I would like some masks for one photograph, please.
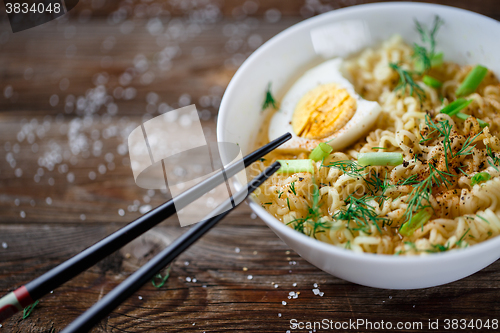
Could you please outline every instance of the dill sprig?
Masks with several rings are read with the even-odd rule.
[[[291,221],[286,224],[291,225],[295,230],[300,232],[306,235],[306,227],[309,231],[308,236],[316,238],[316,233],[322,232],[326,229],[331,228],[331,222],[327,221],[320,221],[321,215],[319,200],[320,198],[318,186],[314,183],[311,196],[311,204],[308,208],[308,215],[304,218],[298,218]],[[323,230],[317,230],[322,228]],[[288,198],[287,201],[288,204]]]
[[[424,44],[428,44],[428,49],[424,46],[419,45],[415,43],[414,46],[414,53],[413,57],[420,61],[422,65],[422,72],[424,72],[432,67],[432,61],[435,56],[436,36],[439,29],[444,22],[440,17],[436,15],[434,21],[432,28],[429,30],[425,29],[419,21],[415,19],[415,23],[416,29],[420,35],[421,40]]]
[[[367,168],[367,166],[363,166],[359,165],[356,161],[348,160],[343,160],[339,161],[331,162],[327,165],[322,164],[321,167],[326,167],[335,168],[340,170],[345,174],[350,176],[354,178],[360,177],[364,177],[365,173],[363,173]]]
[[[262,111],[266,109],[270,106],[274,107],[273,108],[273,109],[277,109],[277,103],[271,92],[271,82],[269,82],[264,102],[262,106]]]
[[[25,308],[24,307],[23,315],[22,319],[25,319],[29,317],[34,309],[39,303],[39,300],[36,300],[33,304],[29,305]]]
[[[366,195],[360,198],[357,198],[350,194],[345,201],[347,206],[333,215],[333,218],[347,221],[347,225],[349,225],[351,221],[356,222],[357,228],[350,228],[353,230],[360,230],[369,233],[370,231],[370,225],[375,225],[378,231],[382,233],[379,223],[381,223],[383,228],[384,224],[389,224],[390,220],[385,217],[380,217],[372,206],[367,203],[370,200],[374,198]]]
[[[418,176],[416,175],[411,175],[411,176],[396,183],[397,186],[401,186],[412,185],[418,184],[420,182],[417,180]]]
[[[478,134],[473,137],[469,136],[466,140],[462,147],[458,152],[451,156],[453,156],[454,157],[462,155],[463,156],[471,155],[475,146],[476,145],[471,146],[471,145],[482,133],[482,131],[481,130]]]
[[[290,184],[290,190],[294,193],[292,194],[297,195],[295,187],[295,181]]]
[[[415,213],[429,207],[432,208],[430,205],[430,197],[432,194],[432,188],[435,186],[440,186],[442,183],[446,186],[451,185],[451,182],[444,176],[453,176],[446,172],[438,170],[432,163],[429,163],[429,176],[419,183],[415,185],[411,192],[407,201],[408,206],[402,218],[407,221],[412,219],[414,213]]]
[[[435,47],[436,43],[435,38],[438,31],[441,26],[444,22],[440,17],[436,15],[434,19],[434,21],[433,26],[431,30],[427,31],[418,20],[415,19],[415,22],[416,28],[420,35],[422,42],[427,43],[429,43],[430,47],[429,54],[433,55],[435,51]]]
[[[491,160],[488,159],[488,163],[497,171],[499,171],[499,169],[497,167],[498,164],[500,164],[500,158],[496,156],[496,154],[492,151],[491,147],[490,147],[486,145],[487,152],[487,156],[491,158]]]
[[[152,282],[152,284],[155,288],[159,288],[163,287],[166,282],[170,276],[171,266],[169,265],[166,270],[166,275],[164,276],[163,277],[161,273],[156,274],[153,278],[151,282]],[[159,280],[159,283],[156,282],[156,280]]]
[[[389,63],[389,66],[397,72],[399,76],[399,83],[394,89],[395,92],[401,90],[404,95],[408,90],[411,97],[414,91],[421,102],[426,96],[424,91],[414,80],[412,76],[414,73],[410,71],[404,70],[399,64],[395,63]]]
[[[471,144],[483,133],[481,131],[473,137],[469,136],[464,143],[461,148],[461,149],[456,152],[453,152],[452,147],[452,142],[451,138],[452,130],[452,126],[447,119],[443,120],[436,123],[433,122],[429,115],[426,114],[425,119],[425,123],[428,128],[432,130],[427,136],[427,138],[422,138],[421,143],[425,142],[432,139],[428,137],[432,135],[437,132],[442,138],[443,152],[445,155],[445,160],[448,172],[449,170],[449,158],[453,159],[459,156],[464,156],[471,155],[475,146]]]
[[[356,161],[348,160],[334,161],[327,165],[321,165],[325,167],[335,168],[341,170],[345,174],[351,177],[355,178],[359,178],[363,179],[372,195],[384,199],[384,192],[391,186],[392,186],[387,178],[387,176],[383,179],[375,175],[369,175],[369,177],[366,177],[368,174],[367,170],[368,166],[363,166],[359,165]],[[380,191],[382,193],[377,196]]]

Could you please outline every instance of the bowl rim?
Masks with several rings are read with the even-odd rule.
[[[474,257],[482,253],[500,247],[500,235],[467,248],[455,249],[446,252],[430,253],[428,255],[402,256],[368,253],[359,253],[321,241],[303,234],[284,224],[269,213],[250,197],[250,208],[272,229],[276,228],[288,238],[293,239],[312,249],[331,253],[346,259],[374,263],[403,265],[401,264],[433,263],[448,261],[462,260],[468,257]],[[479,20],[493,24],[500,25],[499,21],[478,13],[455,7],[437,4],[406,2],[389,2],[362,4],[334,10],[306,19],[289,27],[272,37],[251,54],[238,69],[225,90],[220,106],[217,123],[217,137],[218,141],[224,141],[224,133],[220,127],[227,109],[228,98],[236,88],[236,83],[253,64],[258,61],[261,54],[267,51],[274,43],[291,35],[328,17],[335,19],[352,12],[367,11],[375,9],[380,10],[386,8],[396,9],[401,8],[407,9],[413,7],[432,9],[442,12],[444,11],[464,14]]]

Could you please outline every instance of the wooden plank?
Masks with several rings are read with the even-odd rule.
[[[255,225],[238,226],[238,218],[232,214],[176,261],[170,278],[164,288],[157,289],[147,284],[93,331],[97,332],[130,331],[215,331],[235,330],[266,331],[286,330],[290,319],[307,320],[321,320],[325,318],[337,321],[361,318],[373,321],[382,320],[396,322],[402,320],[427,322],[428,318],[436,319],[455,318],[494,318],[500,309],[496,298],[500,277],[499,262],[467,278],[445,286],[414,291],[373,289],[349,283],[319,271],[288,248],[261,222],[256,221]],[[8,248],[2,250],[0,273],[0,291],[4,293],[40,274],[113,230],[110,226],[51,226],[1,225],[0,234],[11,241]],[[8,332],[22,332],[48,330],[53,327],[57,332],[128,276],[135,268],[123,251],[97,265],[43,298],[31,316],[23,321],[20,314],[3,324]],[[155,229],[155,233],[174,238],[185,230],[177,226],[165,226]],[[325,296],[320,297],[311,292],[316,282]],[[288,299],[290,291],[300,292],[298,299]]]

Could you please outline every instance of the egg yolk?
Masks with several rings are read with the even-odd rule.
[[[292,119],[292,127],[294,131],[298,136],[310,139],[320,139],[331,135],[345,126],[355,113],[356,109],[356,100],[350,96],[346,89],[340,87],[336,84],[330,83],[320,85],[307,93],[301,98],[296,107]]]

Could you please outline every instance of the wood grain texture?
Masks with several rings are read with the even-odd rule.
[[[308,8],[304,1],[261,1],[253,13],[242,15],[243,2],[232,0],[211,2],[220,11],[214,22],[200,24],[201,29],[167,40],[148,32],[148,20],[159,12],[147,13],[147,9],[158,3],[166,11],[159,14],[165,27],[170,24],[188,30],[193,9],[205,10],[207,3],[184,5],[179,1],[159,1],[82,1],[69,15],[57,21],[15,35],[10,32],[4,12],[0,16],[0,209],[0,245],[0,278],[0,295],[4,294],[40,275],[139,216],[139,208],[146,205],[157,206],[169,197],[158,191],[153,194],[137,187],[132,177],[127,154],[121,155],[118,148],[125,140],[126,127],[143,122],[145,114],[156,115],[161,102],[177,108],[183,95],[209,113],[203,125],[207,138],[214,140],[216,115],[222,93],[240,63],[256,47],[248,39],[264,41],[286,28],[322,10],[338,8],[371,1],[322,1],[323,7]],[[337,321],[353,320],[422,322],[426,326],[429,319],[499,319],[500,266],[498,262],[467,278],[444,286],[414,291],[375,289],[356,285],[328,275],[303,260],[268,229],[262,221],[252,216],[248,205],[242,205],[175,261],[168,283],[159,290],[148,283],[92,330],[92,332],[285,332],[290,329],[290,319],[309,321],[327,319]],[[0,332],[58,332],[172,240],[184,232],[176,218],[171,218],[147,234],[46,296],[26,320],[20,313],[3,323]],[[106,103],[90,115],[76,110],[77,99],[85,96],[101,84],[118,108],[116,115],[106,116]],[[441,0],[436,2],[468,9],[499,19],[500,9],[496,0],[472,1]],[[86,137],[90,145],[99,140],[102,147],[97,154],[91,146],[85,152],[71,153],[71,129]],[[133,30],[124,35],[122,24],[109,24],[110,16],[122,7],[134,24]],[[169,69],[162,70],[158,64],[159,54],[168,47],[177,49]],[[118,86],[133,87],[136,91],[134,99],[115,97]],[[48,159],[58,154],[62,156],[52,170],[39,165],[41,156]],[[275,24],[265,19],[268,9],[279,9],[283,17]],[[154,110],[146,109],[149,92],[155,92],[159,97]],[[141,72],[136,63],[142,59],[147,59],[148,68]],[[155,75],[150,83],[140,82],[149,70]],[[120,80],[125,72],[131,73],[132,79],[124,86]],[[74,105],[67,109],[65,104],[69,95],[74,96]],[[315,295],[312,290],[316,282],[324,296]],[[291,291],[300,293],[297,299],[288,299]],[[59,100],[54,107],[49,102],[54,94]],[[23,129],[27,132],[20,142]]]

